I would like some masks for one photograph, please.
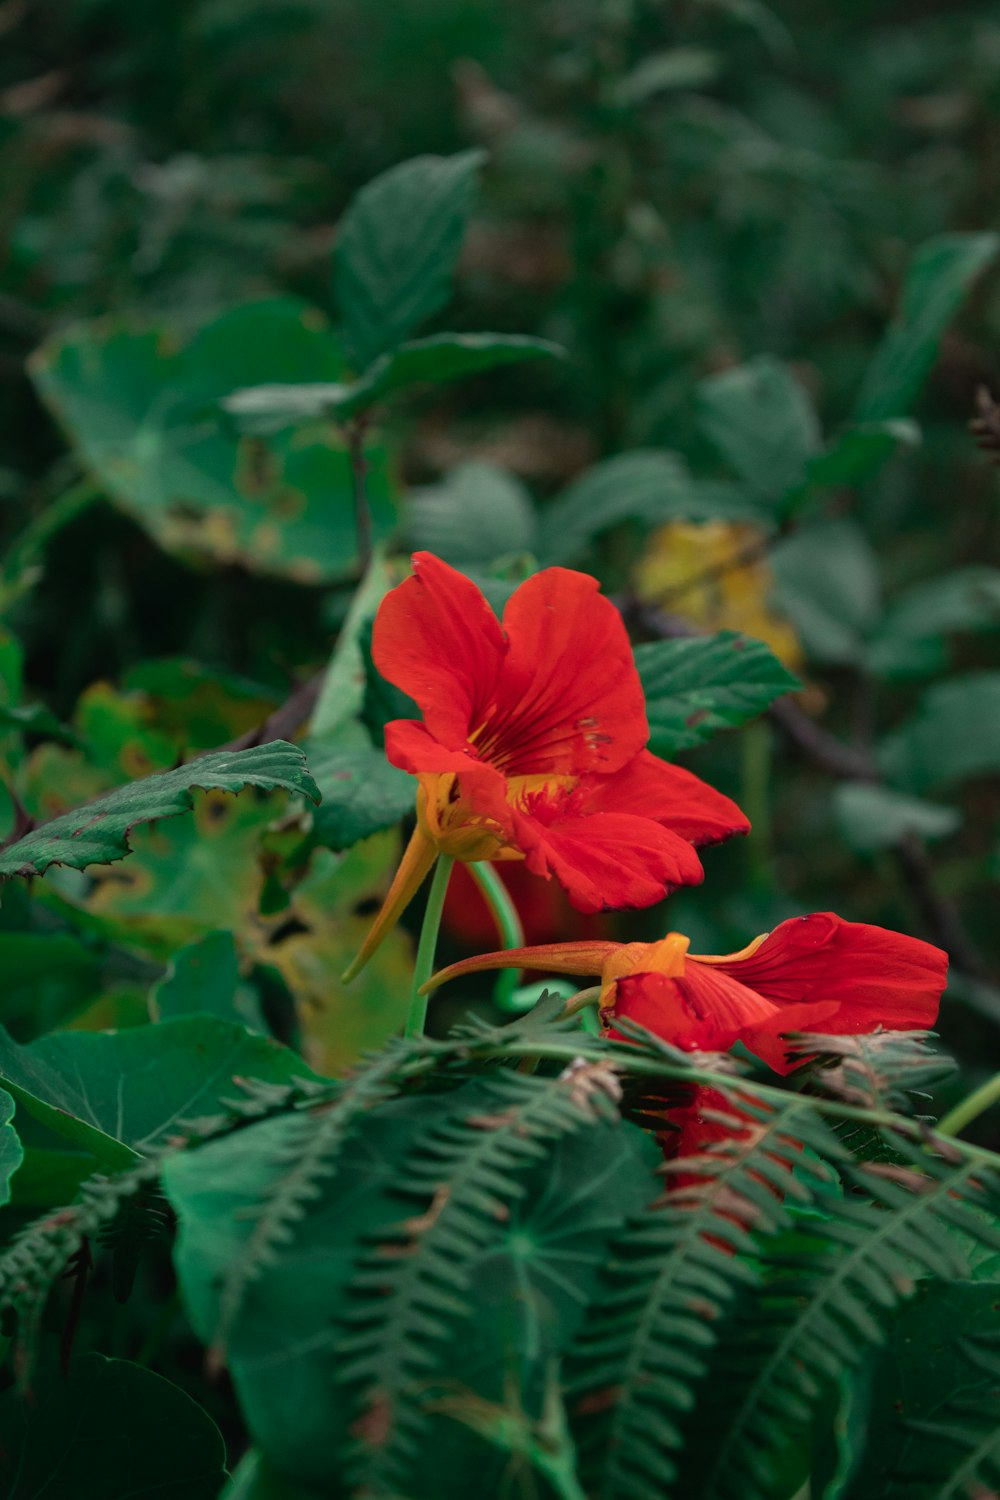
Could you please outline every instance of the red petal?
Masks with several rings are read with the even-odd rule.
[[[432,735],[455,748],[461,745],[493,700],[506,649],[503,630],[477,585],[429,552],[420,552],[413,556],[414,575],[386,595],[377,612],[373,634],[372,652],[375,665],[384,677],[411,696],[421,709]]]
[[[922,1029],[934,1024],[947,975],[948,955],[924,941],[871,925],[848,922],[831,913],[818,913],[782,922],[748,957],[718,964],[718,968],[783,1006],[793,1002],[831,1001],[837,1007],[832,1021],[824,1022],[824,1029],[834,1034],[870,1032],[880,1026],[889,1029]]]
[[[473,773],[484,774],[496,781],[505,795],[506,783],[500,773],[476,761],[469,751],[458,748],[450,748],[435,737],[420,720],[394,720],[385,725],[385,749],[388,760],[394,765],[415,775],[426,773]]]
[[[514,820],[519,847],[525,851],[528,868],[539,875],[555,875],[566,891],[574,907],[583,912],[642,907],[654,904],[679,885],[698,884],[704,878],[701,866],[691,844],[647,818],[633,815],[602,813],[589,816],[556,815],[544,819],[517,811]]]
[[[599,593],[599,582],[586,574],[552,567],[531,577],[517,589],[505,608],[504,625],[509,641],[508,657],[498,684],[496,700],[477,745],[483,755],[512,775],[533,774],[580,775],[590,771],[611,772],[626,764],[645,744],[648,734],[644,697],[625,628],[616,607]]]
[[[715,843],[735,834],[748,833],[750,824],[735,802],[718,792],[687,770],[665,762],[644,749],[615,776],[592,779],[583,805],[587,811],[637,813],[661,823],[682,837],[698,845]]]
[[[618,980],[616,985],[613,1015],[631,1020],[676,1046],[689,1050],[722,1051],[729,1049],[749,1028],[771,1022],[780,1011],[778,1006],[728,976],[688,961],[683,979],[652,973],[637,973]]]

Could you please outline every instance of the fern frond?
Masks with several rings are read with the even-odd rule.
[[[429,1410],[429,1389],[447,1356],[447,1335],[468,1310],[470,1267],[504,1232],[511,1208],[526,1192],[524,1179],[558,1137],[591,1127],[613,1109],[602,1087],[588,1086],[582,1096],[579,1070],[548,1080],[504,1069],[443,1100],[444,1119],[417,1140],[393,1187],[418,1210],[400,1223],[394,1234],[365,1253],[351,1286],[356,1302],[345,1318],[349,1331],[341,1342],[339,1377],[355,1411],[348,1471],[358,1492],[384,1495],[405,1494],[409,1472],[419,1453]]]
[[[836,1036],[799,1034],[789,1037],[789,1058],[815,1058],[803,1071],[802,1078],[813,1089],[827,1097],[880,1112],[909,1114],[929,1102],[930,1090],[956,1070],[954,1060],[933,1050],[934,1033],[879,1031],[869,1034]]]
[[[151,1158],[114,1177],[96,1176],[82,1183],[79,1202],[27,1224],[0,1254],[0,1314],[14,1312],[17,1322],[16,1343],[19,1373],[26,1380],[34,1355],[41,1318],[53,1286],[92,1237],[110,1234],[110,1227],[133,1199],[151,1192],[159,1175],[159,1161]]]
[[[321,1195],[325,1182],[336,1172],[344,1147],[353,1137],[359,1118],[391,1095],[394,1079],[404,1058],[419,1050],[396,1038],[351,1076],[331,1102],[293,1116],[272,1179],[252,1216],[253,1226],[238,1257],[228,1266],[219,1293],[217,1324],[209,1354],[210,1367],[219,1368],[224,1364],[230,1335],[251,1287],[291,1241],[311,1202]]]
[[[574,1425],[588,1492],[605,1500],[661,1500],[676,1471],[672,1454],[681,1444],[680,1418],[692,1404],[720,1323],[737,1293],[760,1278],[753,1259],[757,1237],[775,1232],[791,1223],[786,1199],[808,1200],[835,1175],[819,1158],[836,1159],[843,1153],[807,1101],[793,1094],[781,1110],[755,1102],[751,1086],[743,1083],[727,1111],[714,1113],[728,1135],[701,1154],[670,1164],[677,1185],[629,1226],[617,1246],[605,1290],[593,1301],[569,1362],[568,1376]],[[817,1158],[803,1158],[802,1143],[810,1144]]]
[[[731,1399],[723,1429],[715,1433],[714,1458],[704,1500],[769,1500],[776,1459],[793,1438],[797,1426],[806,1427],[823,1393],[823,1383],[853,1369],[884,1336],[884,1316],[913,1292],[918,1276],[960,1278],[966,1266],[958,1237],[949,1233],[949,1225],[975,1241],[1000,1247],[1000,1234],[978,1214],[1000,1190],[1000,1178],[980,1157],[938,1142],[942,1155],[931,1155],[919,1135],[898,1131],[892,1143],[903,1163],[853,1163],[844,1170],[850,1191],[828,1218],[798,1225],[795,1246],[780,1253],[769,1249],[768,1263],[776,1275],[752,1307],[729,1327],[718,1370]]]

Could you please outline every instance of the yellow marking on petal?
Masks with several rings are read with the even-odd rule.
[[[342,982],[349,983],[362,969],[388,933],[396,924],[436,860],[439,850],[418,825],[406,849],[381,909],[377,915],[357,955],[342,975]]]

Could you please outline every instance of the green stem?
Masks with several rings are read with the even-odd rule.
[[[501,945],[505,949],[524,947],[525,935],[519,915],[507,888],[494,866],[485,860],[469,863],[468,868],[496,923]],[[495,984],[494,1000],[501,1009],[510,1010],[512,995],[518,987],[520,970],[503,970]]]
[[[411,990],[410,1003],[404,1033],[407,1038],[424,1034],[429,995],[420,995],[420,990],[432,974],[442,911],[448,883],[454,859],[442,854],[438,859],[428,896],[418,947]]]
[[[937,1133],[941,1135],[957,1136],[971,1123],[989,1108],[1000,1101],[1000,1073],[997,1073],[965,1098],[944,1116],[937,1127]]]

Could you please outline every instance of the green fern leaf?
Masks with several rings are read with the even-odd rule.
[[[835,1140],[804,1099],[793,1095],[782,1110],[754,1105],[751,1087],[740,1084],[739,1113],[722,1116],[731,1134],[704,1154],[674,1163],[677,1185],[630,1226],[618,1246],[606,1288],[590,1308],[569,1365],[571,1408],[588,1491],[602,1500],[661,1500],[676,1471],[671,1455],[682,1443],[681,1419],[694,1402],[719,1325],[739,1290],[760,1280],[753,1258],[756,1236],[772,1234],[792,1222],[785,1198],[808,1199],[834,1175],[819,1158],[841,1155]],[[808,1142],[817,1157],[803,1160],[802,1142]]]
[[[795,1241],[785,1251],[769,1247],[768,1262],[773,1275],[763,1296],[729,1329],[715,1374],[729,1385],[724,1427],[716,1432],[704,1500],[771,1500],[779,1456],[809,1422],[823,1397],[826,1383],[855,1368],[884,1338],[886,1315],[912,1294],[920,1277],[961,1278],[966,1266],[954,1228],[973,1241],[1000,1245],[1000,1234],[980,1212],[1000,1190],[1000,1179],[977,1153],[967,1153],[938,1142],[943,1155],[932,1156],[918,1133],[908,1135],[901,1129],[891,1140],[903,1163],[854,1163],[844,1172],[850,1191],[828,1218],[799,1224]]]
[[[549,1144],[561,1136],[592,1127],[607,1114],[611,1075],[606,1065],[585,1065],[553,1080],[504,1071],[450,1097],[444,1119],[418,1139],[395,1184],[395,1191],[419,1209],[364,1255],[351,1287],[357,1302],[347,1315],[338,1376],[355,1409],[349,1470],[359,1493],[405,1494],[409,1471],[419,1454],[428,1414],[427,1390],[448,1360],[448,1334],[469,1311],[470,1265],[502,1234],[512,1206],[525,1195],[525,1175],[545,1157]]]

